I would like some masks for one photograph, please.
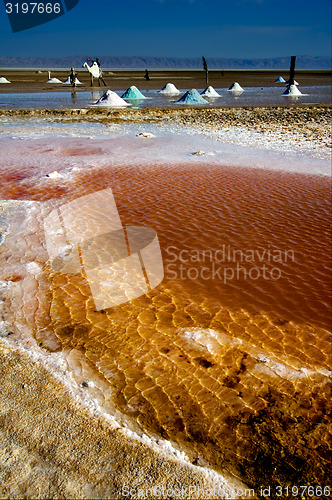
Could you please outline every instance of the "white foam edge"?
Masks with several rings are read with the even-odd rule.
[[[126,437],[138,443],[145,444],[155,452],[169,459],[174,459],[186,467],[198,472],[214,482],[216,490],[224,491],[225,495],[234,495],[235,491],[245,490],[247,487],[240,479],[230,473],[224,476],[205,465],[204,466],[192,464],[189,458],[186,454],[175,447],[173,442],[160,438],[149,437],[143,432],[139,434],[120,424],[113,415],[111,415],[101,409],[97,400],[89,394],[88,388],[79,384],[68,370],[68,366],[65,357],[66,352],[54,353],[45,353],[38,345],[30,346],[22,346],[19,341],[1,337],[0,342],[10,350],[13,349],[25,355],[28,355],[32,362],[42,365],[52,376],[62,384],[69,396],[81,406],[88,409],[91,415],[105,420],[110,426],[112,430],[118,430]]]

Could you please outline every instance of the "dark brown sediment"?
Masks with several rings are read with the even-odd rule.
[[[150,70],[150,82],[144,79],[145,70],[106,70],[103,75],[108,86],[114,90],[125,89],[131,85],[135,85],[140,88],[147,89],[161,89],[166,83],[171,82],[179,88],[206,88],[205,71],[196,71]],[[262,70],[236,71],[224,70],[223,75],[221,70],[209,70],[209,84],[215,87],[228,88],[234,81],[238,81],[242,86],[251,87],[275,86],[281,85],[273,82],[281,73],[287,80],[288,70]],[[1,75],[7,78],[13,84],[0,86],[0,92],[13,92],[70,91],[71,87],[47,85],[48,71],[8,69],[2,69]],[[326,85],[331,85],[331,70],[297,70],[296,78],[303,86]],[[90,89],[90,79],[88,71],[77,67],[78,78],[84,85],[75,87],[77,91]],[[64,81],[69,75],[71,69],[66,70],[52,70],[51,76]],[[94,89],[104,88],[101,86]]]
[[[134,428],[175,441],[196,464],[205,460],[218,471],[227,469],[255,487],[264,484],[322,484],[328,480],[330,442],[328,436],[331,423],[329,419],[330,321],[329,301],[331,296],[329,215],[331,206],[330,178],[199,164],[195,165],[175,165],[99,167],[79,176],[68,190],[25,188],[24,179],[6,178],[1,197],[43,201],[55,199],[62,202],[108,187],[112,188],[123,225],[151,226],[158,234],[163,254],[166,275],[163,283],[149,293],[126,304],[96,312],[87,282],[83,276],[56,273],[47,267],[26,282],[23,265],[34,255],[34,261],[44,265],[46,258],[42,228],[28,211],[13,216],[13,224],[22,235],[18,253],[13,253],[18,236],[11,233],[6,237],[4,248],[8,275],[1,277],[13,283],[7,302],[10,312],[31,332],[38,343],[47,349],[79,351],[83,359],[112,390],[112,396],[105,396],[104,404],[122,413]],[[167,266],[170,262],[169,246],[178,257],[181,251],[185,261],[192,251],[220,250],[223,246],[244,251],[270,249],[295,252],[279,262],[254,262],[254,267],[277,266],[282,272],[280,279],[244,279],[243,275],[226,283],[216,275],[213,279],[187,277],[189,268],[199,271],[204,264],[210,267],[211,260],[183,262],[185,278],[171,279]],[[227,267],[234,267],[235,262],[226,262]],[[244,266],[248,271],[252,263],[246,262]]]

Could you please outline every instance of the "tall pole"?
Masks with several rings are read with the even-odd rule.
[[[206,84],[208,84],[208,68],[206,60],[204,56],[202,56],[203,66],[205,71],[206,79]]]
[[[291,56],[290,70],[290,74],[288,84],[290,85],[294,85],[294,81],[295,67],[296,56]]]

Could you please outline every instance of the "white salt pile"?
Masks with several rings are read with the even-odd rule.
[[[48,174],[46,174],[46,177],[53,179],[58,179],[64,177],[57,171],[53,171],[55,172],[52,172]]]
[[[64,85],[68,85],[71,84],[70,77],[68,77],[66,81],[63,82]],[[75,80],[75,84],[78,85],[82,85],[82,84],[78,79],[76,76]]]
[[[220,97],[220,96],[212,86],[208,86],[208,87],[204,89],[204,90],[201,94],[202,96],[207,97]]]
[[[5,77],[0,77],[0,83],[4,84],[8,84],[12,82],[8,81]]]
[[[239,92],[244,90],[239,84],[238,82],[234,82],[229,88],[228,90],[231,91]]]
[[[151,138],[155,137],[155,135],[151,133],[146,132],[142,132],[138,134],[137,133],[136,137]]]
[[[296,96],[303,95],[300,91],[296,86],[295,83],[294,85],[290,85],[286,88],[285,92],[281,95],[290,96]]]
[[[120,107],[128,106],[130,105],[114,92],[110,90],[107,90],[102,96],[94,105],[97,106]]]
[[[176,87],[175,85],[171,83],[167,83],[159,92],[166,95],[176,95],[180,94],[180,92]]]
[[[62,82],[58,79],[56,78],[52,78],[48,80],[47,83],[50,84],[62,84]]]
[[[59,79],[55,78],[51,78],[51,75],[49,70],[48,75],[49,80],[46,82],[49,84],[62,84],[62,83]]]

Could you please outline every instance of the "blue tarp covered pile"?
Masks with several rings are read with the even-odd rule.
[[[286,83],[285,79],[281,76],[279,76],[275,81],[275,83]]]
[[[207,104],[207,101],[201,97],[201,96],[196,89],[191,89],[186,92],[177,102],[179,103],[188,104]]]
[[[146,98],[140,91],[136,86],[130,86],[121,97],[124,99],[146,99]]]

